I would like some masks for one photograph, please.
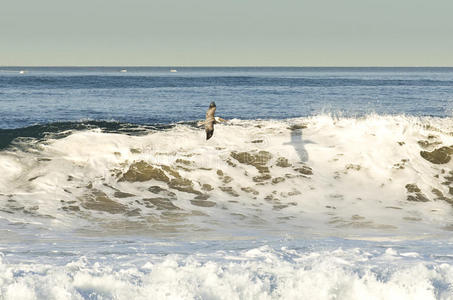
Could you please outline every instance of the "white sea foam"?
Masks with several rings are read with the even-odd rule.
[[[304,251],[284,248],[276,249],[266,246],[239,251],[219,251],[206,254],[180,255],[170,254],[165,256],[147,255],[138,258],[110,257],[95,260],[82,257],[58,266],[45,263],[26,264],[22,263],[8,263],[4,257],[0,261],[0,298],[7,300],[14,299],[273,299],[453,299],[453,268],[451,264],[426,261],[415,255],[404,255],[392,249],[367,251],[356,248],[346,250],[339,248],[332,251]]]
[[[167,230],[174,232],[182,229],[232,231],[228,234],[236,235],[238,230],[265,229],[276,232],[337,235],[374,234],[388,233],[392,235],[423,236],[445,232],[453,222],[450,190],[452,163],[434,164],[421,156],[419,151],[431,151],[440,147],[453,145],[453,120],[449,118],[438,118],[372,115],[364,118],[334,118],[328,115],[287,120],[232,120],[225,124],[216,125],[214,137],[205,142],[202,130],[182,124],[168,130],[152,131],[143,137],[102,132],[98,130],[80,131],[61,139],[48,140],[38,146],[38,150],[0,151],[0,197],[3,201],[0,217],[28,223],[37,219],[54,228],[79,228],[99,223],[111,228],[154,228],[158,231]],[[187,181],[181,182],[196,192],[191,192],[159,180],[121,180],[137,161],[161,170],[170,180],[178,176]],[[145,206],[143,200],[157,195],[147,189],[151,186],[157,186],[166,191],[167,202]],[[167,209],[170,204],[178,207],[169,216]],[[116,192],[129,193],[130,197],[115,197]],[[206,197],[198,201],[194,198],[201,193]],[[213,190],[202,190],[206,184]],[[256,161],[261,159],[263,164],[256,166]],[[174,198],[168,197],[168,192],[174,193]]]
[[[370,116],[358,119],[317,116],[287,120],[234,120],[216,126],[213,138],[206,142],[203,130],[186,125],[178,125],[171,129],[152,131],[142,136],[108,133],[97,130],[76,131],[67,137],[34,143],[17,141],[13,147],[0,152],[0,217],[2,241],[0,252],[0,299],[453,299],[453,270],[450,233],[453,227],[452,200],[452,161],[436,164],[422,157],[420,153],[453,145],[453,118],[420,118],[400,116]]]

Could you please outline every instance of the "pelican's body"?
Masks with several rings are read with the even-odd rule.
[[[212,137],[214,130],[214,123],[216,122],[215,115],[216,107],[215,102],[211,102],[209,108],[206,113],[205,126],[206,136],[206,140],[210,139]]]

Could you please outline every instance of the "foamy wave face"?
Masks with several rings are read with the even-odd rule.
[[[116,255],[94,259],[84,257],[57,266],[45,263],[29,264],[8,263],[6,259],[0,259],[0,298],[5,299],[203,299],[453,299],[453,268],[450,264],[442,263],[442,259],[435,263],[426,261],[418,252],[400,252],[391,248],[369,251],[358,249],[323,251],[303,251],[284,248],[276,250],[267,246],[242,251],[220,251],[209,254],[160,256],[143,254],[133,259],[129,256]]]
[[[168,130],[152,131],[143,136],[131,136],[92,130],[76,132],[59,140],[48,140],[25,150],[11,149],[0,152],[1,217],[12,224],[32,223],[46,227],[84,230],[137,231],[159,234],[190,232],[209,232],[229,236],[264,231],[268,233],[348,235],[386,232],[400,235],[437,233],[452,229],[453,177],[451,156],[453,152],[453,119],[419,118],[396,116],[369,116],[361,119],[319,116],[279,121],[233,121],[215,126],[214,138],[204,141],[204,130],[182,124]]]

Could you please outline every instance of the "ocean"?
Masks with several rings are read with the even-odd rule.
[[[0,299],[453,299],[453,68],[314,68],[258,67],[254,68],[124,67],[0,67]],[[204,118],[210,101],[216,101],[217,115],[228,121],[215,125],[214,136],[206,141],[204,129],[196,124]]]

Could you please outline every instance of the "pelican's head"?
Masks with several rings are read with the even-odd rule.
[[[216,107],[216,105],[214,101],[213,100],[210,104],[209,108]]]

